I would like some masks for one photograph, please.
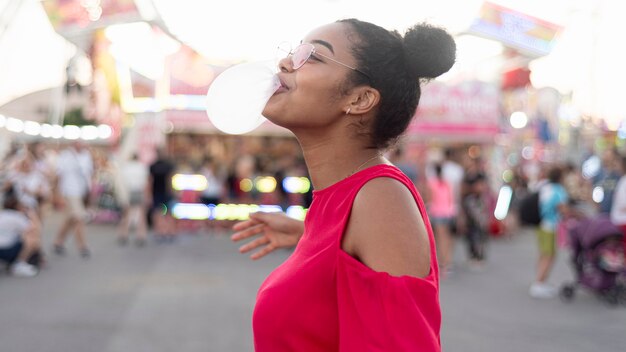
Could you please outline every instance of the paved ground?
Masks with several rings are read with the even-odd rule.
[[[113,227],[106,225],[89,225],[89,241],[94,252],[91,260],[81,260],[73,249],[63,258],[49,256],[49,267],[34,279],[19,279],[0,273],[0,352],[141,352],[252,351],[251,317],[256,291],[266,275],[290,254],[282,251],[260,261],[252,262],[237,252],[236,246],[223,234],[181,235],[174,244],[149,244],[146,248],[120,247],[115,244]],[[579,352],[626,351],[626,307],[609,308],[591,295],[581,292],[572,303],[567,304],[557,300],[539,301],[528,298],[527,287],[533,276],[534,242],[529,233],[520,233],[510,240],[492,241],[490,248],[490,262],[483,272],[473,272],[464,268],[462,247],[457,254],[458,269],[442,284],[441,298],[443,310],[442,342],[446,352],[534,351],[549,352],[574,351]],[[565,252],[559,259],[552,281],[559,284],[571,278]],[[44,239],[48,247],[58,221],[54,216],[47,222]]]

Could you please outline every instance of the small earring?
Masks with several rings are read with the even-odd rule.
[[[348,108],[347,112],[346,110],[346,115],[349,115],[351,110],[351,108]]]

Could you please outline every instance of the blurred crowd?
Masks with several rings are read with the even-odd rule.
[[[0,164],[0,186],[3,207],[0,211],[0,258],[15,276],[34,276],[47,260],[42,245],[42,226],[53,211],[64,215],[55,233],[50,250],[54,255],[65,256],[67,238],[72,234],[79,255],[86,259],[92,255],[85,234],[85,225],[90,222],[105,222],[117,226],[116,242],[121,246],[133,244],[140,249],[152,240],[163,244],[174,241],[177,233],[191,228],[211,231],[216,227],[226,228],[243,215],[231,206],[245,204],[247,211],[260,210],[249,205],[271,205],[283,211],[292,206],[307,209],[312,199],[310,182],[302,182],[298,191],[286,186],[285,179],[308,180],[306,166],[294,139],[278,137],[237,138],[233,136],[206,136],[184,135],[168,141],[168,149],[156,149],[149,153],[131,153],[126,157],[107,148],[77,141],[63,145],[39,143],[14,145]],[[494,177],[493,166],[481,156],[472,156],[465,147],[445,149],[434,158],[421,159],[401,146],[387,153],[387,158],[412,179],[423,196],[435,236],[442,276],[447,277],[455,272],[454,253],[458,241],[466,246],[467,268],[481,272],[488,258],[488,243],[492,238],[513,236],[524,225],[519,218],[524,200],[550,183],[557,183],[563,187],[563,201],[554,207],[556,222],[552,228],[557,245],[567,246],[567,230],[560,225],[561,220],[614,213],[612,218],[619,227],[626,223],[626,190],[626,158],[613,149],[598,156],[595,170],[575,164],[520,165],[512,169],[507,182]],[[539,282],[546,283],[555,252],[546,260],[541,252]],[[500,202],[506,203],[506,213],[499,217],[494,212]],[[235,215],[216,212],[227,204]],[[501,187],[507,187],[512,191],[502,200]],[[532,224],[539,229],[544,225]]]
[[[45,265],[45,257],[42,245],[42,225],[53,212],[63,217],[52,241],[51,253],[61,256],[67,255],[66,242],[71,234],[79,254],[86,259],[92,255],[85,233],[85,225],[90,222],[107,223],[117,226],[117,242],[121,247],[131,243],[130,236],[134,231],[134,243],[139,249],[148,243],[150,233],[156,242],[167,243],[174,241],[176,234],[191,227],[202,230],[230,227],[233,221],[240,220],[250,211],[258,210],[260,205],[274,205],[284,211],[292,205],[304,209],[310,204],[312,191],[304,163],[292,138],[267,138],[240,140],[235,138],[217,143],[180,139],[170,142],[168,149],[156,149],[153,156],[143,160],[137,152],[126,157],[103,146],[88,145],[80,141],[63,144],[15,144],[0,163],[0,184],[2,208],[0,212],[0,262],[5,262],[13,275],[28,277],[36,275],[39,267]],[[299,182],[286,184],[288,177]]]
[[[437,245],[439,259],[443,279],[454,272],[453,256],[456,242],[461,239],[466,245],[467,265],[472,271],[483,271],[487,256],[487,245],[490,238],[502,237],[507,238],[520,233],[521,227],[530,228],[537,238],[536,280],[530,284],[529,294],[534,298],[552,298],[559,294],[559,290],[548,282],[559,248],[567,248],[571,254],[577,280],[604,295],[608,292],[612,298],[615,292],[621,296],[620,275],[624,275],[624,254],[626,250],[626,158],[615,149],[608,149],[600,155],[591,155],[581,163],[526,163],[505,171],[507,181],[489,179],[490,171],[481,157],[471,158],[462,150],[446,150],[443,157],[428,164],[418,187],[425,198]],[[601,267],[598,263],[606,258],[614,264],[611,270]],[[590,252],[604,246],[604,252],[581,253],[586,242]],[[595,237],[594,242],[573,238],[573,233],[585,237]],[[583,269],[595,276],[584,283]]]

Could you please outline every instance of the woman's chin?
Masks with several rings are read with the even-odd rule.
[[[262,112],[262,116],[266,118],[268,120],[273,123],[277,123],[275,121],[274,115],[275,116],[270,109],[265,108]]]
[[[270,109],[265,109],[262,113],[263,116],[269,121],[275,125],[291,130],[289,127],[289,123],[282,118],[281,120],[282,115]]]
[[[280,110],[277,106],[270,101],[269,101],[264,108],[262,112],[262,115],[268,120],[273,123],[278,124],[277,120],[279,120],[280,113],[279,115]]]

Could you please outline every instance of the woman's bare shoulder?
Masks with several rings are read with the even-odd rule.
[[[427,231],[415,199],[409,189],[398,180],[383,177],[373,179],[365,184],[360,190],[355,198],[349,222],[344,236],[343,249],[358,260],[376,271],[384,271],[396,276],[407,275],[422,277],[428,274],[430,266],[430,249]]]

